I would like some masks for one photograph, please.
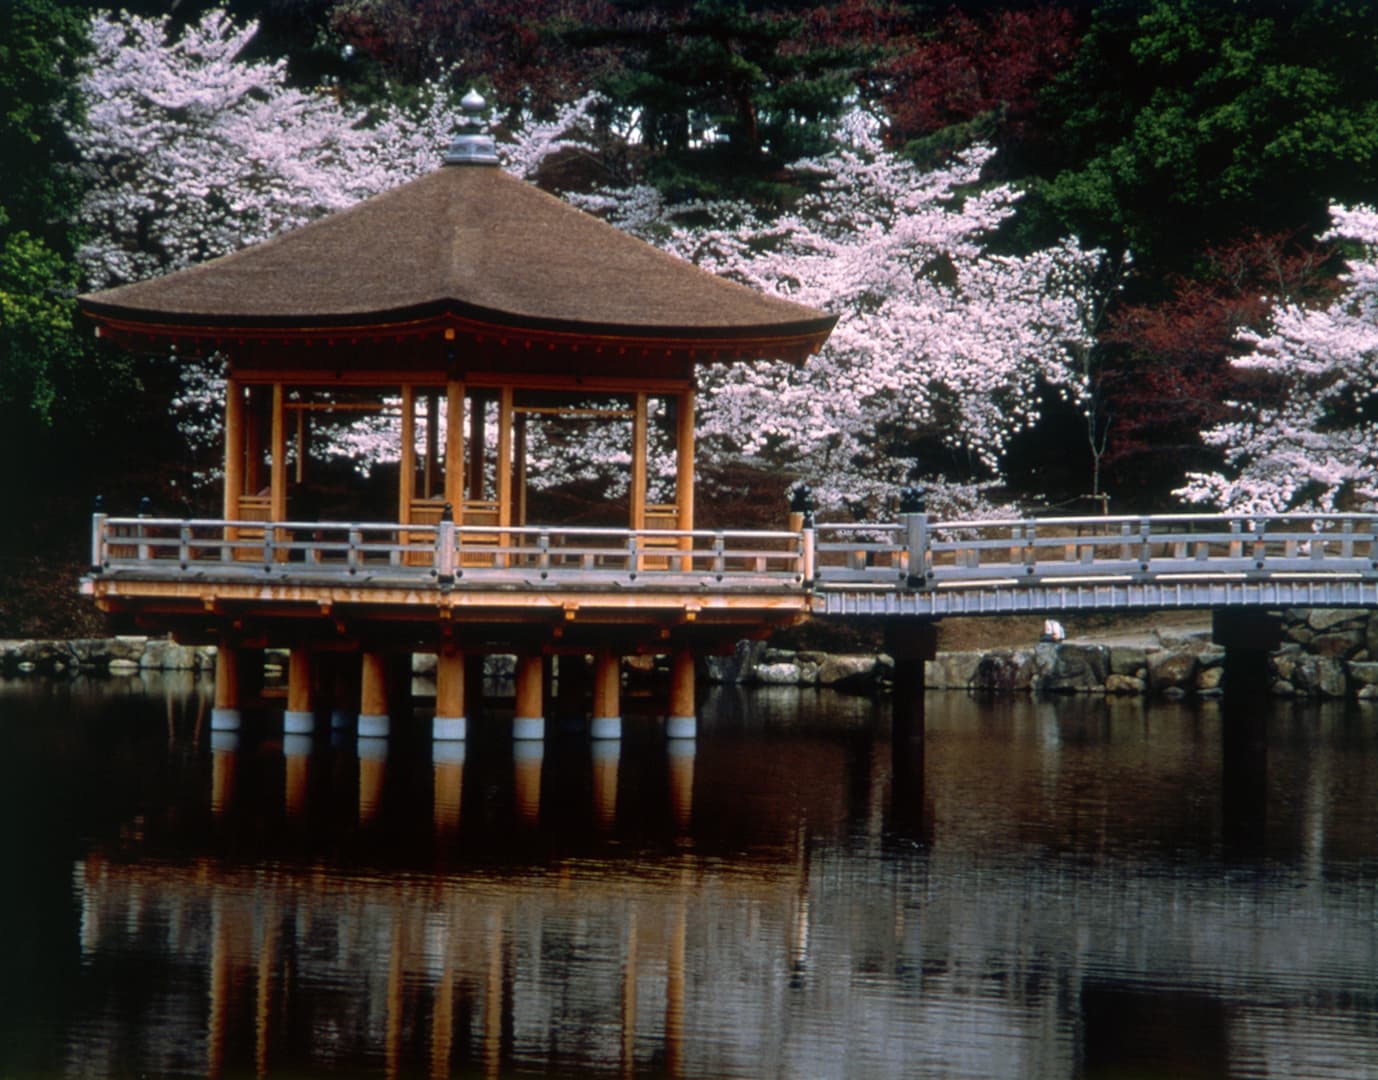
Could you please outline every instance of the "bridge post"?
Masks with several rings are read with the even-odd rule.
[[[312,678],[312,655],[304,645],[297,645],[289,649],[287,703],[283,718],[284,734],[312,734],[315,723]]]
[[[544,709],[544,660],[540,652],[530,652],[517,655],[515,681],[515,711],[512,730],[513,738],[519,741],[538,741],[543,739],[545,734]]]
[[[365,651],[362,655],[361,670],[360,702],[358,718],[358,734],[363,737],[385,737],[389,734],[390,720],[388,705],[388,676],[386,655],[380,652]]]
[[[913,620],[889,620],[885,627],[885,649],[894,661],[893,696],[893,725],[905,735],[922,735],[924,694],[926,687],[925,664],[936,656],[937,634],[937,622]]]
[[[453,741],[464,740],[467,735],[467,720],[465,708],[466,682],[466,655],[450,642],[442,645],[437,654],[436,677],[436,706],[432,724],[432,738],[439,741]]]
[[[671,739],[695,738],[697,733],[697,720],[695,700],[695,658],[692,648],[681,645],[675,647],[671,654],[669,709],[666,721],[666,735]]]
[[[1272,612],[1219,609],[1212,612],[1212,640],[1225,649],[1224,677],[1224,699],[1227,706],[1256,705],[1267,696],[1268,680],[1268,654],[1280,647],[1282,640],[1281,615]]]
[[[241,715],[240,657],[239,648],[223,637],[218,644],[216,655],[216,668],[214,690],[214,703],[211,716],[211,730],[231,731],[240,729]]]
[[[601,647],[595,655],[595,663],[590,730],[591,737],[600,740],[621,738],[622,724],[620,702],[621,678],[621,658],[615,650]]]

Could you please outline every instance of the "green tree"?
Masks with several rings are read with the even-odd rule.
[[[786,164],[828,148],[829,122],[840,116],[850,101],[863,58],[874,53],[874,46],[847,46],[828,41],[818,22],[827,22],[827,8],[781,0],[767,4],[742,0],[617,0],[617,18],[611,27],[592,28],[570,35],[570,41],[614,47],[621,56],[620,68],[600,85],[649,156],[647,174],[652,183],[678,196],[734,194],[771,195]]]
[[[1378,3],[1373,0],[1301,0],[1275,5],[1240,4],[1227,0],[1112,0],[1096,9],[1074,64],[1054,83],[1045,100],[1062,134],[1059,147],[1035,170],[1049,179],[1038,186],[1042,205],[1056,220],[1050,228],[1074,227],[1085,241],[1133,250],[1142,267],[1185,270],[1203,245],[1239,236],[1255,227],[1321,229],[1331,199],[1371,198],[1378,175]]]

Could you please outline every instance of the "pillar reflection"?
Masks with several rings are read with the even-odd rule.
[[[465,743],[460,741],[435,742],[432,748],[433,774],[433,824],[437,835],[448,836],[456,832],[460,824],[464,769],[466,757]]]
[[[666,748],[668,764],[669,798],[673,818],[678,834],[683,835],[688,834],[692,820],[696,741],[688,739],[673,739],[667,741]]]
[[[224,815],[230,808],[234,798],[239,742],[239,733],[231,731],[211,731],[212,766],[212,781],[210,802],[212,814],[218,818]]]
[[[388,750],[388,741],[384,738],[361,737],[357,738],[357,754],[359,767],[358,790],[358,819],[360,824],[367,824],[375,819],[381,803]]]
[[[290,821],[299,821],[306,814],[309,782],[310,758],[313,747],[310,735],[288,734],[283,737],[283,750],[285,766],[284,802],[286,818]]]
[[[514,794],[516,809],[519,817],[526,825],[536,826],[540,821],[541,790],[544,749],[542,741],[531,740],[513,742]]]
[[[602,829],[610,829],[615,825],[617,809],[620,757],[621,749],[620,740],[598,739],[591,743],[592,787],[595,823]]]

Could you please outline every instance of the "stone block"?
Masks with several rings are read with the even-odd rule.
[[[878,676],[878,662],[876,656],[861,654],[841,654],[827,657],[818,667],[817,685],[844,690],[855,690],[864,689],[872,685]]]
[[[1145,678],[1112,672],[1106,677],[1105,686],[1105,691],[1110,694],[1119,695],[1142,695],[1147,687]]]
[[[1198,668],[1195,683],[1196,689],[1199,694],[1206,695],[1220,694],[1223,690],[1224,668],[1220,665]]]
[[[762,685],[798,685],[800,681],[800,668],[798,664],[793,662],[780,662],[778,663],[763,663],[756,665],[754,672],[754,681]]]
[[[1315,634],[1309,644],[1309,650],[1320,656],[1344,659],[1352,656],[1364,647],[1365,633],[1361,627],[1342,627]]]
[[[925,685],[930,688],[945,688],[968,689],[982,658],[982,654],[978,652],[946,652],[938,654],[933,660],[925,661]]]
[[[1373,687],[1378,688],[1378,662],[1361,661],[1351,661],[1346,664],[1347,674],[1351,685],[1361,690],[1366,687]]]
[[[1361,626],[1364,621],[1363,613],[1354,609],[1342,608],[1316,608],[1305,611],[1304,622],[1313,631],[1318,634],[1349,625]]]
[[[1125,676],[1134,676],[1147,666],[1147,650],[1142,647],[1116,645],[1109,648],[1109,673]]]
[[[1164,694],[1173,689],[1184,692],[1195,687],[1195,680],[1199,662],[1194,651],[1183,649],[1167,649],[1147,654],[1149,686],[1154,694]]]
[[[1033,653],[1028,650],[995,650],[982,656],[970,683],[973,689],[996,692],[1006,692],[1032,689],[1037,676]]]

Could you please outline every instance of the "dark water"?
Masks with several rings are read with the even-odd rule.
[[[203,686],[169,682],[0,683],[0,1076],[663,1075],[694,1077],[1378,1077],[1378,714],[1353,707],[1278,707],[1265,718],[1223,720],[1218,707],[1093,700],[978,702],[956,694],[929,694],[922,740],[882,703],[792,691],[710,697],[696,743],[669,747],[651,722],[630,718],[620,746],[554,734],[535,756],[480,728],[461,754],[436,760],[428,741],[400,734],[386,747],[265,735],[212,740]]]

